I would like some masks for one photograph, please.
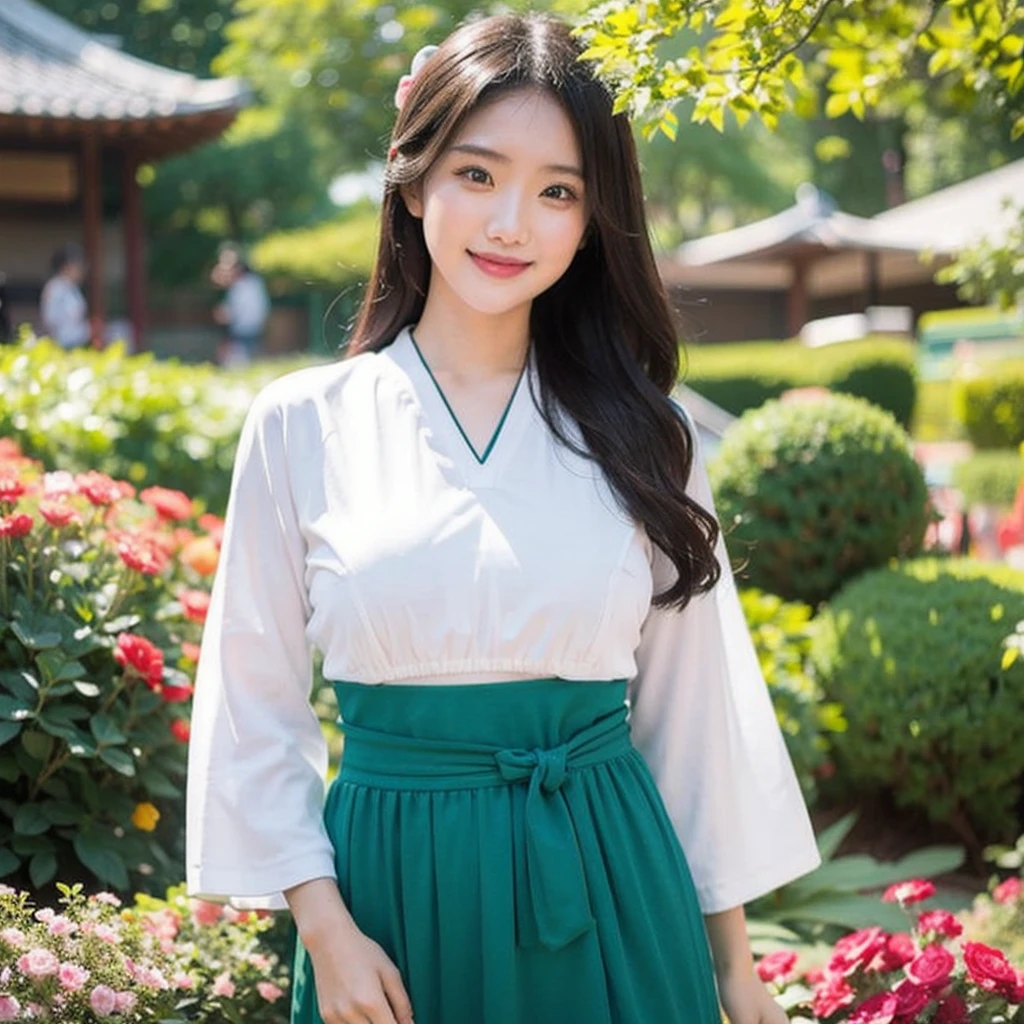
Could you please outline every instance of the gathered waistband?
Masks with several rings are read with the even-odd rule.
[[[530,915],[520,933],[535,933],[543,945],[556,950],[585,932],[593,924],[577,840],[562,786],[573,771],[593,767],[631,752],[623,681],[587,683],[547,680],[524,686],[517,682],[448,686],[441,692],[434,686],[408,686],[397,690],[389,684],[366,688],[376,693],[359,695],[374,705],[413,701],[419,705],[460,701],[466,711],[465,735],[473,737],[473,716],[494,699],[502,704],[500,711],[508,717],[509,738],[518,736],[513,706],[525,700],[524,713],[533,718],[543,717],[547,692],[552,713],[563,712],[569,722],[589,705],[595,714],[588,723],[560,736],[561,742],[543,745],[480,743],[445,736],[407,735],[394,730],[388,708],[360,706],[356,722],[344,716],[351,689],[338,691],[345,742],[338,781],[386,789],[432,791],[524,784],[528,785],[522,841],[524,845],[530,898],[517,901],[517,913]],[[362,684],[334,684],[338,689]],[[517,686],[518,693],[498,691]]]

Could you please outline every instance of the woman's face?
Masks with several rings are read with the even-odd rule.
[[[561,105],[546,92],[532,89],[503,94],[470,114],[448,149],[438,159],[419,186],[403,192],[410,213],[422,219],[426,244],[432,260],[431,290],[439,286],[476,312],[499,315],[526,306],[564,275],[581,245],[588,218],[581,154],[573,125]]]

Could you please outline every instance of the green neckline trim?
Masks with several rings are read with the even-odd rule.
[[[492,435],[482,455],[478,454],[448,400],[442,388],[434,375],[419,346],[411,329],[409,335],[415,350],[421,362],[467,447],[474,457],[478,464],[483,465],[495,447],[514,401],[526,369],[526,363],[521,370],[515,385]]]

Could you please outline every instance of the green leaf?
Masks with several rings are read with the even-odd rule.
[[[22,745],[29,754],[41,763],[45,763],[49,758],[53,748],[53,737],[33,730],[26,730],[22,736]]]
[[[98,752],[99,758],[116,771],[128,777],[133,777],[136,771],[134,762],[131,756],[120,748],[101,747]]]
[[[116,848],[116,841],[111,837],[100,836],[93,833],[77,833],[72,839],[72,845],[81,863],[102,881],[122,890],[129,888],[129,876],[124,862]]]
[[[56,647],[61,643],[61,633],[44,628],[32,628],[26,623],[20,620],[14,620],[11,625],[12,630],[20,642],[27,648],[31,650],[44,650]]]
[[[41,805],[44,813],[50,822],[56,826],[67,826],[79,824],[84,815],[83,809],[70,801],[54,800],[48,800]]]
[[[83,680],[75,680],[73,683],[74,689],[83,696],[90,698],[97,697],[100,693],[100,687],[93,683]]]
[[[18,835],[40,835],[49,830],[50,823],[40,804],[22,804],[17,810],[13,818],[13,828]]]
[[[17,870],[21,863],[20,859],[11,851],[5,848],[0,847],[0,877],[4,877]]]
[[[9,782],[13,782],[19,777],[20,773],[16,760],[8,756],[0,758],[0,781]],[[0,723],[0,730],[2,730],[3,726],[8,723]]]
[[[175,799],[181,796],[182,787],[177,785],[164,773],[153,767],[148,767],[139,773],[139,781],[149,794],[154,796]]]
[[[0,721],[0,746],[2,746],[18,735],[23,727],[21,722]],[[0,778],[4,778],[1,774]]]
[[[856,823],[857,814],[855,811],[849,813],[834,823],[817,836],[817,841],[822,860],[827,862],[833,858],[837,850]]]
[[[53,879],[57,872],[57,859],[53,851],[39,852],[32,858],[29,864],[29,875],[33,885],[38,888],[44,886]]]
[[[13,698],[4,696],[0,696],[0,719],[4,719],[18,722],[35,717],[35,711],[33,707],[20,700]]]
[[[115,745],[127,742],[127,738],[120,730],[109,715],[100,713],[92,717],[90,721],[90,728],[97,741],[102,745]]]

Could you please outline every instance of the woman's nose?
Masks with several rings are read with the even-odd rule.
[[[507,189],[495,195],[487,230],[488,239],[505,244],[524,244],[529,238],[528,220],[525,197],[519,190]]]

